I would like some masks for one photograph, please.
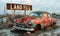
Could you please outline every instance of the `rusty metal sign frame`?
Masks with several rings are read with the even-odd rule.
[[[7,3],[6,5],[6,9],[9,10],[14,10],[14,16],[15,14],[15,10],[24,10],[24,14],[26,15],[26,11],[29,10],[31,11],[32,9],[32,5],[20,4],[19,4]]]

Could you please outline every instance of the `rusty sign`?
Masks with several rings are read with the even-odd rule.
[[[7,5],[6,6],[8,10],[32,10],[32,5],[28,5],[22,4],[17,4],[7,3]]]

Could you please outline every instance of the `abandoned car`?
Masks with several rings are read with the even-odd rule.
[[[50,13],[49,13],[45,11],[34,11],[36,12],[31,12],[28,16],[20,17],[22,18],[17,18],[15,22],[16,22],[16,25],[14,26],[13,27],[18,30],[19,30],[32,31],[44,29],[45,28],[54,26],[56,23],[56,19],[51,16]]]

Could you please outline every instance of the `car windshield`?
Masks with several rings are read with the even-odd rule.
[[[32,13],[28,16],[39,16],[39,15],[35,13]]]
[[[42,16],[42,13],[40,12],[32,12],[32,14],[31,12],[29,16]]]

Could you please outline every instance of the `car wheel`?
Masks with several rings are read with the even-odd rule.
[[[35,30],[41,30],[41,25],[39,24],[35,26]]]
[[[55,22],[50,25],[53,26],[57,23]]]

